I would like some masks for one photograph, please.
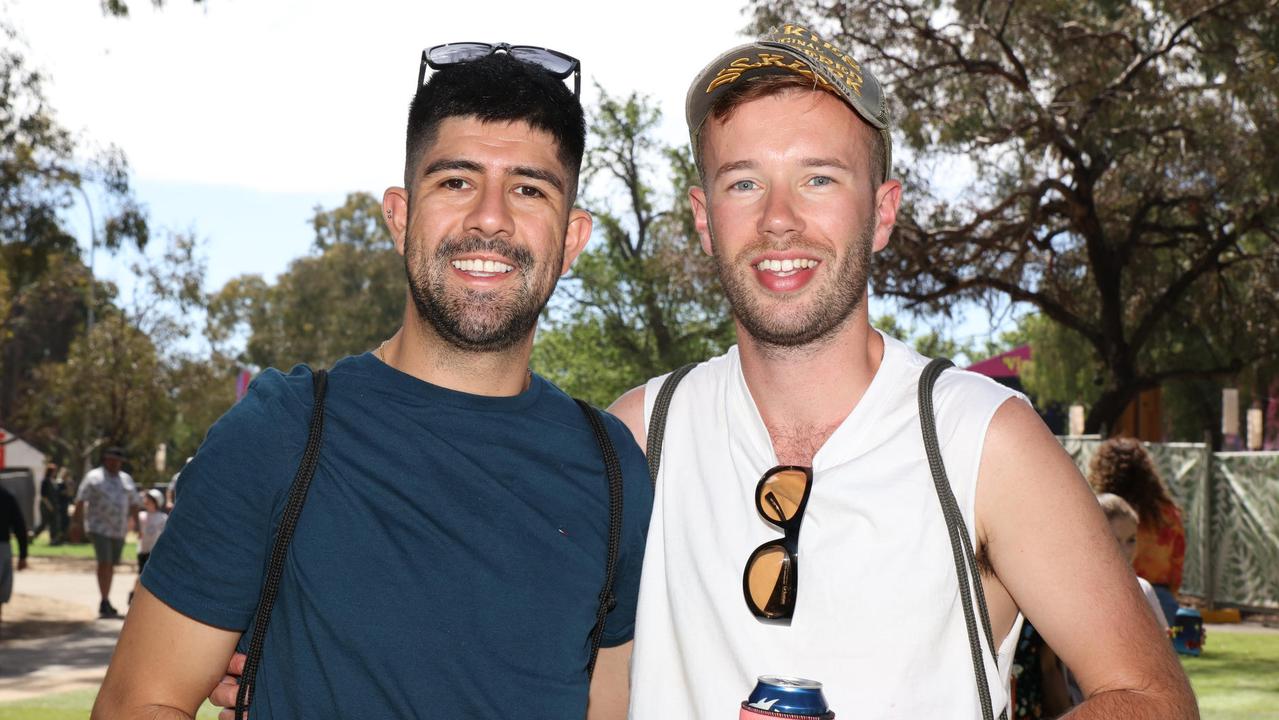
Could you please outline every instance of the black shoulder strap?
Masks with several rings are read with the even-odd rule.
[[[675,389],[682,380],[698,363],[689,363],[673,371],[663,383],[656,398],[648,429],[646,444],[646,453],[651,485],[655,488],[656,481],[660,467],[662,446],[668,410]]]
[[[992,657],[997,658],[990,627],[989,614],[971,540],[944,468],[937,435],[933,399],[933,387],[940,374],[953,363],[948,359],[938,358],[930,362],[921,374],[918,390],[919,411],[924,443],[936,490],[948,528],[970,644],[970,650],[975,672],[976,682],[984,720],[993,720],[992,705],[973,606],[972,595],[976,595],[982,626]],[[1006,707],[1000,717],[1005,720],[1008,712]],[[973,590],[970,595],[970,576]]]
[[[236,698],[235,720],[243,720],[246,716],[248,702],[261,659],[266,631],[279,589],[284,561],[316,467],[322,440],[327,373],[323,368],[313,373],[313,404],[308,437],[302,459],[290,489],[289,496],[272,547],[265,579],[253,620],[253,631]]]
[[[595,435],[603,459],[609,487],[609,522],[605,581],[600,593],[595,625],[590,633],[590,655],[587,667],[588,679],[592,676],[602,638],[607,615],[617,603],[613,589],[615,580],[619,554],[623,509],[623,487],[621,466],[615,449],[608,435],[598,410],[586,402],[575,398],[576,402],[585,416]]]

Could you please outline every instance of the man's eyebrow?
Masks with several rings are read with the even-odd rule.
[[[846,171],[850,169],[849,165],[840,159],[832,157],[811,157],[803,159],[802,164],[805,167],[831,167]]]
[[[722,164],[715,173],[713,177],[717,178],[727,173],[739,170],[747,170],[756,168],[756,163],[751,160],[739,160]]]
[[[441,159],[433,162],[426,167],[422,173],[423,177],[429,176],[436,173],[444,171],[456,170],[478,173],[483,172],[483,166],[476,162],[462,159]]]
[[[508,176],[518,176],[542,181],[552,186],[558,192],[563,193],[565,189],[565,184],[563,179],[558,175],[548,170],[541,168],[529,166],[516,166],[507,171]]]

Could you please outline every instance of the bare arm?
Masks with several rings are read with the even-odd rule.
[[[629,700],[629,671],[633,640],[619,646],[600,649],[590,686],[587,720],[622,720],[626,718]]]
[[[608,411],[622,421],[630,430],[641,450],[646,452],[646,435],[644,419],[645,386],[641,385],[631,389],[622,395],[609,406]]]
[[[222,677],[241,633],[206,625],[179,613],[156,598],[143,586],[139,586],[128,614],[104,681],[93,708],[92,719],[184,720],[193,718],[200,704]]]
[[[1087,699],[1066,717],[1123,720],[1198,718],[1198,712],[1191,688],[1164,634],[1160,633],[1131,570],[1122,557],[1092,493],[1071,460],[1031,408],[1020,401],[1008,401],[997,411],[988,431],[981,461],[977,498],[978,525],[999,582],[1076,677]]]

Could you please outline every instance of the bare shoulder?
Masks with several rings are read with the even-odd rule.
[[[980,462],[977,491],[977,524],[985,539],[998,584],[1076,676],[1089,701],[1114,702],[1119,706],[1159,709],[1152,717],[1189,717],[1194,705],[1186,679],[1122,555],[1096,500],[1072,459],[1028,404],[1012,398],[999,407],[988,426]],[[1102,713],[1109,717],[1145,717],[1117,713]]]
[[[645,386],[641,385],[629,390],[616,399],[606,410],[622,421],[630,430],[635,440],[642,450],[646,451],[646,438],[644,418]]]

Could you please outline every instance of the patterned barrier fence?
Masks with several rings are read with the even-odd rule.
[[[1181,592],[1214,603],[1271,610],[1279,609],[1279,452],[1211,452],[1206,445],[1197,443],[1149,443],[1145,444],[1183,512],[1187,535],[1187,548]],[[1101,441],[1095,437],[1068,437],[1059,439],[1084,474]]]

